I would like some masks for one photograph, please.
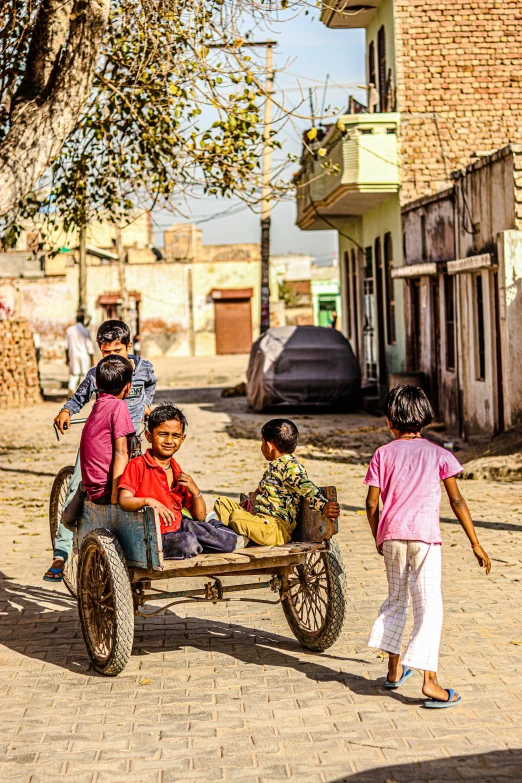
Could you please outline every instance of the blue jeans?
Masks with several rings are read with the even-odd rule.
[[[73,542],[73,532],[67,529],[60,521],[54,545],[53,558],[61,558],[66,562],[72,550]],[[81,481],[81,471],[79,451],[78,452],[73,473],[71,477],[67,495],[62,511],[67,507],[75,493]]]

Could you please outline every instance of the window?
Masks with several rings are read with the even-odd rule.
[[[379,83],[378,87],[380,102],[380,111],[384,113],[387,109],[386,58],[385,29],[382,25],[378,32],[378,39],[377,43],[378,49],[378,67]]]
[[[393,249],[392,234],[389,232],[384,235],[385,290],[386,306],[386,318],[387,340],[388,345],[396,344],[395,306],[394,287],[394,281],[392,277],[393,261]]]
[[[476,327],[475,331],[476,335],[476,379],[480,381],[484,381],[486,376],[485,355],[485,336],[484,313],[484,303],[483,280],[482,275],[479,273],[475,278]]]
[[[351,280],[350,257],[348,251],[345,251],[344,256],[345,284],[345,292],[346,292],[344,304],[346,311],[347,337],[350,341],[352,337],[352,309],[351,305],[352,301],[351,292]]]
[[[445,317],[446,365],[446,370],[451,371],[455,371],[456,361],[455,338],[456,335],[455,324],[455,283],[453,277],[446,275],[444,278],[444,295]]]
[[[406,263],[407,261],[407,236],[406,232],[403,232],[403,262]]]
[[[369,84],[373,84],[375,88],[377,86],[376,81],[375,53],[375,45],[372,40],[369,45],[368,56],[368,76]]]
[[[386,319],[385,308],[385,274],[381,238],[377,237],[374,244],[375,270],[375,285],[377,316],[376,330],[377,334],[378,358],[378,381],[382,384],[386,383],[387,370],[386,359],[386,344],[385,323]]]
[[[420,337],[421,333],[420,306],[420,278],[414,278],[409,281],[410,307],[411,320],[410,345],[410,369],[414,372],[420,371],[421,347]]]
[[[426,220],[425,215],[421,215],[420,222],[421,220],[421,248],[422,260],[426,261],[428,257],[427,248],[427,239],[426,224]]]
[[[363,329],[366,379],[376,381],[377,379],[377,354],[375,320],[375,304],[373,270],[373,256],[372,247],[370,246],[365,248],[365,260],[363,286],[364,300],[364,324]]]
[[[351,285],[352,307],[354,330],[355,353],[357,358],[359,358],[359,330],[358,311],[359,307],[358,302],[358,286],[357,263],[357,258],[355,250],[352,249],[350,254],[351,266]]]

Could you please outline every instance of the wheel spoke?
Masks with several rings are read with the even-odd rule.
[[[321,552],[313,552],[308,555],[304,563],[294,568],[293,574],[287,582],[287,597],[292,605],[296,618],[304,631],[313,634],[318,633],[323,626],[326,618],[328,603],[328,577],[325,562]]]

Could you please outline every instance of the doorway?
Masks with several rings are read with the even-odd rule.
[[[214,303],[216,351],[217,355],[249,353],[252,343],[252,318],[251,307],[252,289],[227,289],[223,290],[215,289],[210,293]]]
[[[332,315],[337,309],[337,303],[335,298],[320,296],[319,299],[318,325],[322,327],[331,327]]]

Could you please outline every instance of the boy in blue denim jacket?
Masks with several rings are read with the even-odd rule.
[[[129,353],[131,342],[130,328],[121,320],[107,320],[98,329],[96,340],[103,357],[113,354],[122,356],[129,359],[133,366],[133,372],[130,392],[126,400],[136,433],[144,417],[150,411],[157,383],[152,364],[148,361]],[[70,427],[71,415],[78,413],[97,392],[96,381],[96,368],[92,367],[88,372],[75,393],[68,401],[55,419],[55,423],[62,434]],[[54,544],[53,563],[44,576],[45,581],[62,582],[64,565],[71,552],[73,533],[60,523]],[[79,457],[77,457],[73,475],[72,475],[64,508],[68,505],[75,493],[81,480],[81,473]]]

